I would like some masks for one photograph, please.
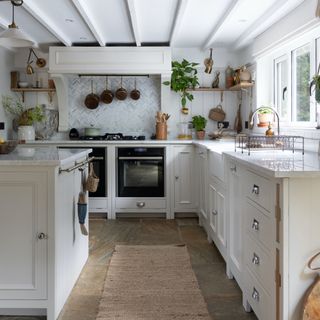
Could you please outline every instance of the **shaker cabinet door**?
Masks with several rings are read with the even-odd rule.
[[[46,173],[32,172],[0,172],[0,258],[0,299],[46,299],[47,295],[47,187],[47,177]]]

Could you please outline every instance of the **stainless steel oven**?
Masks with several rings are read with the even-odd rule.
[[[156,147],[131,147],[129,148],[125,147],[117,149],[118,153],[117,162],[117,194],[118,197],[164,197],[164,171],[165,149]]]

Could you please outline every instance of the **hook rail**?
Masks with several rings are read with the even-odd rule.
[[[59,168],[59,174],[63,173],[64,172],[68,172],[68,173],[73,171],[79,168],[82,168],[79,170],[83,169],[82,170],[84,169],[82,167],[94,160],[95,160],[95,157],[91,157],[79,163],[75,163],[75,165],[69,168],[65,169],[63,169]]]

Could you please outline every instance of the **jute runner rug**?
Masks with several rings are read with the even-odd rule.
[[[97,320],[167,320],[171,319],[178,320],[207,320],[211,319],[194,273],[192,269],[189,255],[186,246],[131,246],[117,245],[110,263],[100,304]]]

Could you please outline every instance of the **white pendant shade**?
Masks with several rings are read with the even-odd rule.
[[[8,28],[0,34],[0,45],[6,46],[9,47],[29,47],[31,46],[35,43],[27,37],[24,33],[17,28]]]

